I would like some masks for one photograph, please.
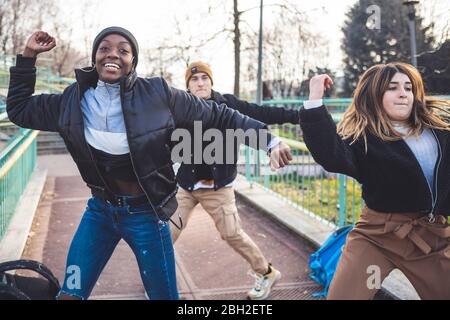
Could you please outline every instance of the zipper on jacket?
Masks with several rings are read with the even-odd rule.
[[[437,143],[439,152],[438,159],[435,169],[434,176],[434,183],[433,188],[435,192],[435,198],[429,185],[430,190],[432,193],[432,207],[431,211],[428,215],[429,220],[430,224],[435,222],[435,218],[434,211],[436,207],[438,196],[438,174],[440,165],[442,158],[442,150],[439,139],[433,129],[430,130],[433,134]]]
[[[94,166],[96,170],[106,189],[112,194],[114,194],[110,189],[107,184],[102,175],[94,159],[95,159],[93,155],[92,151],[85,138],[84,133],[85,128],[84,127],[84,119],[82,119],[82,123],[81,123],[83,138],[83,140],[88,151],[92,161],[94,162]],[[81,92],[79,84],[77,88],[78,92],[78,103],[79,109],[81,112],[82,118],[84,117],[81,107]]]
[[[135,174],[138,183],[142,190],[146,196],[148,201],[154,212],[158,217],[159,219],[159,216],[156,210],[147,193],[141,183],[137,174],[135,167],[131,150],[131,148],[129,148],[131,162],[133,171]],[[124,84],[125,81],[121,80],[120,83],[120,96],[122,113],[124,113],[123,104],[124,98],[124,94],[123,90]],[[127,142],[129,146],[130,144],[128,134],[128,132],[126,132]],[[126,131],[128,131],[127,127],[125,122],[125,127]],[[125,120],[125,115],[124,117],[124,122]]]

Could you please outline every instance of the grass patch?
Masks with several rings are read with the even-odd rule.
[[[301,176],[294,172],[284,175],[269,176],[268,186],[270,190],[289,200],[296,205],[309,211],[337,225],[342,224],[353,224],[358,220],[363,204],[361,196],[361,185],[356,181],[344,176],[343,181],[345,185],[343,198],[341,200],[341,185],[342,181],[339,176],[329,178],[324,176],[318,178]],[[344,221],[340,223],[341,207],[342,206]],[[264,185],[264,177],[255,180]]]

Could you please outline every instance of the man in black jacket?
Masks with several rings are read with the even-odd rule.
[[[248,298],[257,300],[266,299],[274,283],[281,277],[281,273],[273,267],[268,262],[258,247],[242,228],[235,201],[234,190],[232,185],[237,173],[236,161],[237,155],[233,154],[234,163],[217,164],[209,165],[204,163],[198,164],[181,164],[177,174],[177,180],[180,187],[177,197],[179,204],[177,212],[181,220],[181,229],[171,224],[172,242],[176,241],[182,231],[186,226],[195,206],[200,203],[203,207],[214,220],[216,227],[220,233],[222,238],[250,264],[256,279],[255,286],[248,293]],[[261,106],[243,101],[230,94],[223,95],[212,90],[213,78],[211,69],[208,64],[198,61],[190,64],[186,71],[185,78],[188,91],[197,97],[223,104],[242,113],[267,124],[280,124],[287,123],[298,124],[299,118],[298,111],[275,107]],[[281,142],[276,138],[269,143],[269,148]],[[206,148],[204,144],[202,152]]]

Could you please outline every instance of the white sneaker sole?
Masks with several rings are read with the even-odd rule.
[[[253,300],[265,300],[269,296],[272,289],[275,285],[281,278],[281,271],[280,273],[277,269],[276,273],[275,278],[271,286],[270,287],[263,296],[259,297],[252,297],[248,296],[248,299]]]

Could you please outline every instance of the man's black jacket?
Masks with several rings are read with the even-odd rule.
[[[210,99],[220,104],[226,104],[228,107],[236,110],[243,114],[267,124],[283,124],[285,123],[298,124],[299,120],[299,110],[292,110],[280,107],[262,106],[244,101],[239,99],[233,95],[229,94],[222,95],[218,92],[212,91],[212,95]],[[214,182],[214,189],[218,189],[223,187],[230,183],[236,178],[237,172],[237,155],[233,154],[234,164],[225,164],[225,160],[222,164],[216,164],[197,166],[193,164],[181,164],[177,174],[177,179],[180,186],[188,191],[193,190],[193,186],[198,182],[198,173],[199,169],[209,171]],[[224,147],[224,161],[227,156],[226,149]],[[204,148],[207,144],[206,142],[202,147]]]

